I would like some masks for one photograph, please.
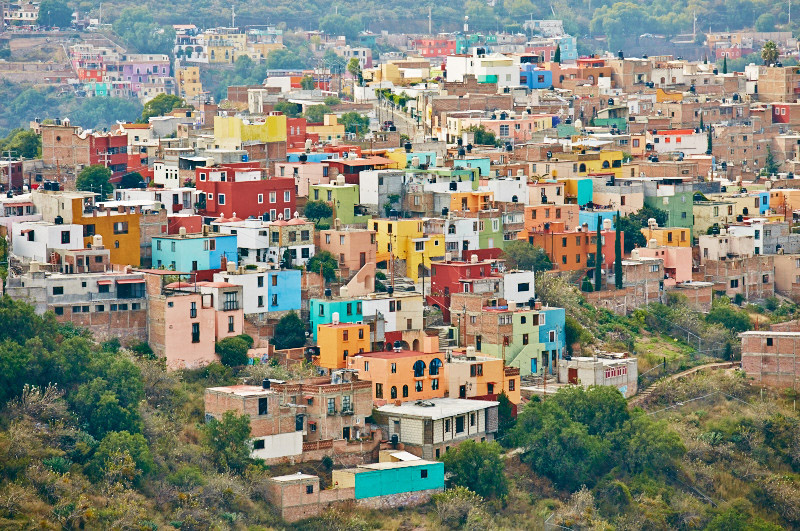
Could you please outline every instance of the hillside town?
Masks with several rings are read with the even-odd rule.
[[[359,32],[355,38],[314,30],[291,33],[314,53],[304,68],[269,68],[271,55],[286,53],[287,29],[276,25],[237,27],[235,11],[228,26],[171,25],[169,53],[141,53],[112,39],[101,20],[75,12],[68,24],[81,38],[65,38],[66,29],[42,27],[39,2],[4,2],[2,45],[46,34],[62,41],[59,62],[0,60],[0,79],[27,80],[90,104],[116,97],[137,103],[142,117],[104,116],[110,125],[96,128],[55,110],[32,119],[21,130],[35,150],[7,147],[0,154],[0,229],[5,300],[30,305],[34,315],[159,362],[164,376],[233,369],[228,379],[204,380],[198,424],[219,425],[246,417],[247,458],[267,468],[263,498],[286,524],[325,516],[338,506],[386,510],[438,503],[457,477],[446,456],[467,448],[513,446],[510,425],[533,421],[523,413],[572,392],[613,391],[615,401],[645,408],[664,384],[712,371],[745,379],[756,391],[796,396],[800,375],[800,312],[775,310],[800,304],[800,75],[797,40],[790,31],[730,31],[679,41],[651,35],[634,48],[585,55],[561,20],[525,20],[524,33],[482,33],[471,31],[419,34]],[[262,66],[264,79],[216,87],[215,75]],[[727,65],[754,53],[762,58],[737,71]],[[685,360],[670,355],[692,351]]]

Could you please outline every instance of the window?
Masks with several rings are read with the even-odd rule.
[[[409,396],[409,394],[408,385],[404,385],[402,391],[402,395],[404,398]]]
[[[262,307],[264,306],[264,302],[263,298],[264,297],[259,295],[257,298],[258,307]]]
[[[284,202],[288,202],[291,201],[291,192],[287,190],[288,191],[284,191]]]
[[[362,328],[361,327],[358,331],[358,338],[360,339],[364,339],[364,329]]]
[[[62,231],[61,234],[61,243],[64,244],[69,244],[70,242],[70,232],[68,231]]]
[[[529,291],[530,287],[529,288],[529,283],[519,283],[518,286],[518,291],[521,292],[525,292]]]
[[[515,389],[515,381],[514,379],[510,379],[508,383],[509,391],[514,391]]]
[[[197,303],[195,302],[191,302],[190,311],[190,318],[196,318],[197,316]]]
[[[234,322],[234,318],[233,316],[229,316],[228,319],[228,331],[229,333],[233,333],[235,330]]]
[[[314,486],[312,485],[306,485],[306,494],[313,494],[314,490]]]
[[[343,333],[343,341],[348,341],[349,339],[349,332],[348,330],[344,330]]]
[[[442,362],[439,358],[435,358],[431,360],[429,367],[429,375],[434,376],[438,375],[439,371],[442,366]]]
[[[431,389],[434,390],[438,390],[439,388],[439,379],[437,378],[431,380]]]
[[[264,277],[262,276],[258,276],[257,279],[257,287],[262,288],[264,285]]]
[[[419,476],[423,479],[424,479],[428,477],[428,473],[427,469],[422,469],[420,472],[421,475]]]
[[[62,307],[55,307],[54,309],[54,313],[57,315],[63,315],[64,311],[64,308]]]
[[[258,194],[258,198],[257,201],[259,204],[263,204],[263,194]]]
[[[224,292],[224,304],[223,308],[225,311],[236,310],[238,309],[238,292]]]
[[[267,415],[268,413],[268,398],[259,398],[258,401],[258,415]]]
[[[732,279],[730,282],[730,287],[733,288],[738,288],[739,284],[739,280],[737,279]]]
[[[522,344],[524,345],[528,345],[529,343],[529,335],[527,334],[523,334],[522,339]]]
[[[64,292],[64,290],[62,286],[54,286],[52,290],[54,296],[55,295],[62,295]]]
[[[383,392],[382,383],[376,383],[375,386],[375,396],[378,400],[383,398]]]
[[[773,346],[773,338],[767,338],[766,341],[766,345],[769,346]]]
[[[335,398],[328,398],[327,405],[327,414],[331,415],[335,413]],[[379,385],[381,384],[375,384],[377,385],[375,386]]]
[[[364,363],[364,370],[365,372],[369,372],[369,363],[370,362],[366,361]]]
[[[479,376],[483,376],[483,368],[482,364],[474,364],[470,366],[470,376],[473,377]]]
[[[458,433],[463,433],[465,428],[464,423],[464,416],[460,416],[455,418],[455,431],[458,435]]]
[[[396,363],[391,363],[391,373],[396,373],[397,371]]]
[[[271,306],[278,306],[278,294],[272,294],[271,297]]]
[[[200,341],[200,330],[199,323],[192,323],[192,343],[199,343]]]
[[[352,399],[350,395],[343,395],[342,398],[342,411],[352,411]]]
[[[418,393],[423,391],[423,381],[421,380],[419,380],[415,382],[415,391],[418,392]]]
[[[476,424],[476,415],[475,413],[471,413],[470,418],[470,426],[475,426]],[[493,394],[491,392],[490,390],[490,394]]]
[[[556,340],[555,336],[555,332],[556,331],[553,330],[549,331],[549,342],[553,342]]]
[[[396,399],[397,397],[397,388],[396,386],[392,386],[390,390],[390,398],[392,399]]]
[[[426,366],[425,362],[421,360],[417,360],[414,364],[413,366],[414,376],[416,378],[423,377],[424,375],[425,370]]]
[[[269,202],[272,203],[276,203],[277,201],[277,195],[275,191],[273,191],[269,193]]]
[[[264,449],[265,447],[265,441],[262,439],[258,439],[253,441],[253,449],[255,450]]]
[[[113,230],[114,234],[127,234],[128,232],[128,222],[115,222],[113,226]]]

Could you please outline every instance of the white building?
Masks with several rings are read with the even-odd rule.
[[[140,204],[151,203],[160,203],[167,209],[170,214],[190,214],[194,213],[194,207],[198,200],[200,193],[195,188],[183,187],[175,188],[119,189],[115,190],[115,201],[128,202],[136,202]]]
[[[389,196],[393,195],[397,195],[397,201],[391,204],[396,208],[402,205],[402,198],[405,192],[405,184],[408,180],[405,172],[400,170],[373,170],[369,171],[362,171],[359,175],[359,192],[360,196],[359,201],[361,205],[367,206],[371,214],[384,216],[384,204],[389,203]]]
[[[240,265],[256,265],[267,266],[271,264],[277,264],[282,261],[284,252],[288,249],[293,258],[292,262],[293,266],[304,266],[315,253],[314,236],[314,224],[298,217],[288,221],[280,220],[266,222],[259,219],[254,219],[217,223],[211,223],[215,230],[223,234],[233,234],[237,236],[237,242]]]
[[[154,174],[153,180],[154,184],[159,185],[165,188],[180,188],[181,185],[178,165],[177,160],[174,162],[169,162],[163,161],[155,162],[153,166]]]
[[[535,273],[532,271],[510,271],[503,273],[502,294],[502,298],[506,299],[509,303],[514,303],[521,304],[528,303],[530,299],[535,298]]]
[[[559,360],[558,383],[566,383],[588,387],[594,385],[606,385],[616,387],[626,398],[635,395],[638,390],[638,374],[637,357],[619,358],[574,357],[569,360],[563,359]]]
[[[701,264],[709,260],[715,261],[735,257],[740,258],[753,256],[755,253],[755,241],[752,234],[736,235],[729,234],[726,229],[720,229],[720,235],[699,235],[699,241]]]
[[[518,175],[514,177],[505,177],[489,180],[486,187],[481,187],[493,193],[494,201],[501,202],[517,203],[528,204],[529,195],[527,178],[523,175]]]
[[[474,75],[480,83],[497,83],[499,88],[520,86],[520,71],[519,66],[515,64],[513,59],[504,55],[495,53],[478,53],[484,50],[478,47],[471,55],[452,55],[446,57],[446,81],[451,82],[462,82],[465,75]]]
[[[680,129],[678,130],[668,130],[656,131],[655,134],[650,133],[648,143],[653,146],[653,151],[657,153],[670,153],[679,152],[685,155],[705,155],[708,145],[708,140],[705,134],[696,132],[692,129]]]
[[[445,243],[445,251],[452,254],[456,258],[467,260],[470,258],[465,251],[480,249],[479,233],[477,225],[478,221],[474,218],[464,218],[448,217],[445,221],[444,229]]]
[[[83,226],[72,224],[57,224],[45,221],[27,221],[12,223],[12,252],[19,257],[46,263],[50,263],[51,253],[57,249],[67,250],[84,248],[83,237]]]
[[[423,316],[423,299],[421,293],[413,292],[397,292],[391,295],[384,293],[375,293],[361,299],[362,305],[362,314],[365,319],[372,316],[383,316],[385,323],[385,332],[391,332],[411,330],[420,330],[424,327]]]

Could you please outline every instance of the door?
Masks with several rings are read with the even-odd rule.
[[[360,267],[364,267],[366,263],[366,254],[365,252],[361,252],[360,255],[359,264],[360,262]]]
[[[573,384],[578,384],[578,373],[577,368],[568,368],[568,383]]]
[[[532,358],[531,361],[531,373],[533,374],[537,374],[538,372],[538,359],[536,358]]]
[[[459,388],[459,398],[464,399],[466,398],[466,387],[465,385],[461,385]]]
[[[345,440],[349,440],[350,438],[350,427],[343,427],[343,437]]]

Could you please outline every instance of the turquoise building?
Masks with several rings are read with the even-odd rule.
[[[362,302],[360,300],[348,299],[311,299],[309,303],[310,321],[313,341],[317,340],[317,328],[319,325],[328,324],[333,321],[333,314],[339,312],[339,323],[355,323],[363,320]]]
[[[563,356],[566,347],[565,328],[565,308],[544,307],[540,310],[539,341],[543,346],[543,351],[549,353],[547,365],[547,369],[550,374],[555,374],[558,362]]]
[[[353,468],[333,471],[332,481],[339,488],[345,488],[354,487],[356,500],[407,493],[444,489],[444,464],[440,462],[419,460],[374,463]]]
[[[485,158],[479,158],[454,159],[453,163],[454,169],[475,168],[478,168],[480,172],[480,177],[488,177],[490,174],[491,159],[487,157]]]
[[[183,272],[187,272],[223,269],[222,258],[224,257],[228,262],[237,263],[238,256],[236,235],[210,234],[189,234],[154,237],[152,243],[152,262],[154,267],[170,269]]]
[[[582,226],[585,222],[588,226],[588,230],[594,233],[597,229],[598,218],[601,218],[601,231],[602,229],[602,223],[608,218],[611,222],[611,229],[615,229],[614,220],[615,222],[616,211],[579,211],[579,224]]]

